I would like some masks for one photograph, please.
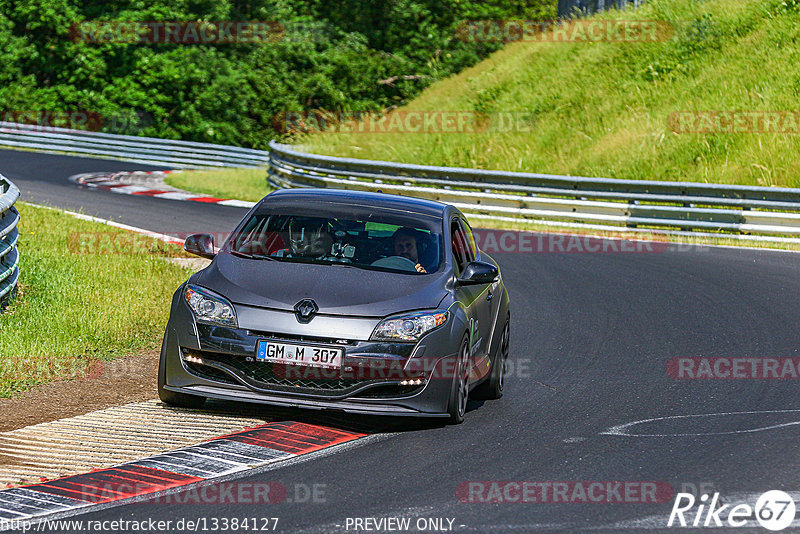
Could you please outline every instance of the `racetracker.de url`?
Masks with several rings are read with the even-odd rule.
[[[139,520],[124,519],[106,520],[43,520],[38,522],[31,520],[0,520],[0,531],[10,530],[24,532],[89,532],[93,533],[108,532],[158,532],[173,533],[196,532],[271,532],[277,530],[279,518],[273,517],[202,517],[198,518],[184,518],[168,520],[143,519]]]

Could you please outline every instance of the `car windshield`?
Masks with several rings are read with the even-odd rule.
[[[255,259],[267,259],[288,262],[346,265],[365,269],[424,275],[438,270],[442,260],[441,236],[434,226],[428,227],[405,217],[377,216],[346,218],[259,212],[252,215],[230,239],[227,246],[229,253]]]

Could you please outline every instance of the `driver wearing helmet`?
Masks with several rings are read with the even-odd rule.
[[[277,256],[294,257],[301,257],[315,259],[324,259],[330,254],[334,240],[327,220],[318,218],[296,218],[290,219],[288,233],[290,248],[278,251]]]

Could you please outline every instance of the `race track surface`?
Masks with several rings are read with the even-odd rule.
[[[800,392],[797,379],[674,379],[666,372],[671,358],[798,358],[797,324],[800,313],[800,255],[793,253],[705,247],[682,247],[669,252],[621,253],[497,253],[512,300],[512,368],[503,400],[471,404],[465,424],[454,426],[425,425],[418,422],[388,422],[352,416],[295,413],[292,417],[379,434],[358,446],[252,474],[236,483],[282,482],[291,501],[270,505],[244,503],[181,503],[138,503],[87,512],[75,520],[279,517],[278,532],[331,532],[356,531],[346,518],[410,517],[412,528],[418,518],[450,518],[454,532],[602,531],[665,531],[673,500],[656,503],[516,502],[467,502],[469,481],[516,481],[590,483],[594,481],[650,482],[669,485],[676,492],[693,487],[713,488],[727,502],[750,502],[769,489],[800,490],[800,463],[796,462],[800,432]],[[148,169],[139,164],[0,150],[0,172],[17,183],[25,200],[75,210],[159,232],[230,230],[246,211],[242,209],[82,190],[66,179],[80,172]],[[324,493],[313,500],[293,493],[315,485]]]

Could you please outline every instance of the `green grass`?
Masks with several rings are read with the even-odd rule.
[[[192,192],[206,194],[220,198],[246,200],[255,202],[260,200],[273,189],[266,184],[267,169],[224,169],[220,170],[186,171],[167,175],[166,181],[168,185]]]
[[[20,242],[21,272],[18,296],[0,317],[0,397],[7,397],[44,382],[82,376],[95,360],[107,360],[160,346],[172,294],[189,275],[189,271],[166,261],[162,257],[180,255],[179,248],[104,225],[79,220],[61,212],[20,204]]]
[[[665,20],[674,26],[674,35],[668,41],[656,43],[512,43],[474,67],[431,86],[403,110],[484,112],[496,118],[498,113],[521,113],[523,131],[502,131],[494,121],[484,133],[327,133],[303,136],[296,140],[309,150],[331,155],[429,164],[630,179],[679,180],[753,185],[800,186],[800,134],[751,133],[725,134],[674,133],[667,122],[674,112],[718,110],[731,111],[797,111],[800,83],[800,0],[650,0],[636,11],[612,11],[597,17],[609,19]]]

